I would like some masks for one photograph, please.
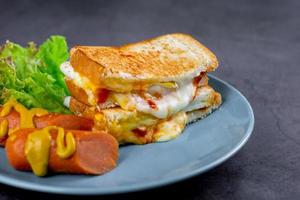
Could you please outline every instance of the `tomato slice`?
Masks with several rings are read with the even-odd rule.
[[[149,99],[147,99],[147,102],[149,106],[153,109],[157,109],[157,105],[156,104],[153,100]]]
[[[146,129],[136,128],[137,129],[133,129],[132,132],[134,133],[139,137],[145,137],[147,133],[147,130]]]
[[[98,89],[97,91],[97,95],[98,99],[97,103],[104,103],[107,99],[109,95],[110,91],[106,89]]]
[[[201,80],[205,75],[206,73],[205,72],[201,72],[200,75],[194,78],[193,83],[194,87],[196,88],[195,91],[194,95],[192,100],[194,100],[196,96],[198,89],[199,89],[198,86]]]
[[[198,86],[199,83],[204,76],[205,74],[205,72],[201,72],[199,76],[195,77],[193,81],[194,86]]]

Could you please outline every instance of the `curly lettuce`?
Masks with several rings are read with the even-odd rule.
[[[7,42],[0,48],[0,104],[5,103],[9,98],[14,98],[28,108],[37,107],[44,108],[51,112],[62,113],[71,113],[63,104],[65,96],[69,95],[64,79],[63,75],[59,68],[60,64],[66,61],[69,57],[67,44],[65,38],[61,36],[52,36],[37,48],[35,44],[31,42],[26,48],[12,42]]]

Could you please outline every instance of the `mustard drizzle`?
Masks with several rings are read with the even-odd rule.
[[[19,113],[20,117],[20,123],[19,127],[11,130],[9,130],[9,124],[7,120],[6,119],[1,122],[0,127],[0,137],[4,137],[5,136],[10,132],[17,130],[19,128],[35,128],[35,126],[33,120],[34,116],[40,116],[48,114],[48,111],[41,108],[36,108],[28,109],[24,106],[13,99],[11,99],[4,104],[0,113],[0,117],[4,117],[10,114],[12,110],[13,109],[17,111]]]
[[[65,133],[63,128],[54,126],[51,126],[35,131],[29,134],[25,144],[25,154],[28,161],[35,175],[39,176],[43,176],[47,174],[48,165],[51,146],[51,137],[50,130],[57,130],[56,145],[56,153],[59,158],[63,159],[67,159],[71,157],[74,153],[76,149],[76,143],[73,134],[70,132],[67,133],[65,138]]]
[[[51,137],[50,130],[57,130],[58,134],[57,133],[56,143],[57,147],[56,152],[57,156],[62,159],[66,159],[72,156],[76,150],[76,142],[73,135],[70,131],[65,135],[64,129],[60,127],[52,126],[47,127],[34,131],[28,135],[25,145],[25,154],[26,158],[30,165],[34,174],[38,176],[43,176],[47,174],[48,165],[51,146]],[[33,120],[34,116],[40,116],[48,114],[48,111],[40,108],[36,108],[28,109],[24,106],[13,99],[11,99],[4,104],[0,113],[0,117],[4,117],[10,114],[13,108],[19,113],[20,117],[20,123],[19,127],[9,130],[9,123],[7,119],[2,120],[0,123],[0,137],[4,137],[9,133],[9,139],[15,140],[16,136],[15,134],[10,134],[16,130],[23,128],[35,128]]]

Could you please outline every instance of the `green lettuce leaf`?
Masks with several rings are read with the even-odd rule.
[[[51,36],[48,40],[41,45],[37,54],[37,58],[38,58],[44,62],[44,67],[42,67],[42,71],[43,71],[51,75],[57,82],[58,86],[62,87],[65,91],[68,95],[69,93],[64,80],[64,76],[61,72],[59,66],[60,68],[61,63],[65,62],[69,57],[69,55],[67,43],[64,37],[60,36]]]
[[[15,43],[9,42],[2,46],[0,52],[0,103],[3,104],[10,98],[14,98],[27,107],[27,108],[38,107],[46,109],[51,112],[64,113],[71,113],[63,104],[64,98],[69,94],[66,86],[63,80],[63,75],[59,69],[60,64],[68,59],[68,48],[65,39],[60,36],[53,36],[41,45],[39,50],[34,43],[29,43],[27,48],[25,48]]]

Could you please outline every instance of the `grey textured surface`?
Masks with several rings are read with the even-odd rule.
[[[164,195],[174,195],[181,199],[300,199],[300,93],[299,89],[300,81],[300,1],[296,0],[282,1],[232,1],[159,1],[77,1],[0,1],[0,43],[8,39],[23,44],[29,41],[41,42],[51,34],[61,34],[66,36],[71,47],[76,44],[97,45],[116,45],[135,41],[170,32],[181,32],[190,33],[205,44],[216,53],[220,61],[220,67],[214,74],[238,88],[249,100],[253,107],[256,119],[256,123],[253,136],[242,150],[234,157],[222,165],[207,173],[183,182],[160,188],[136,193],[115,196],[95,197],[90,199],[151,199],[160,197]],[[26,199],[30,197],[49,199],[83,199],[67,196],[45,195],[41,193],[25,191],[0,184],[0,199]]]

